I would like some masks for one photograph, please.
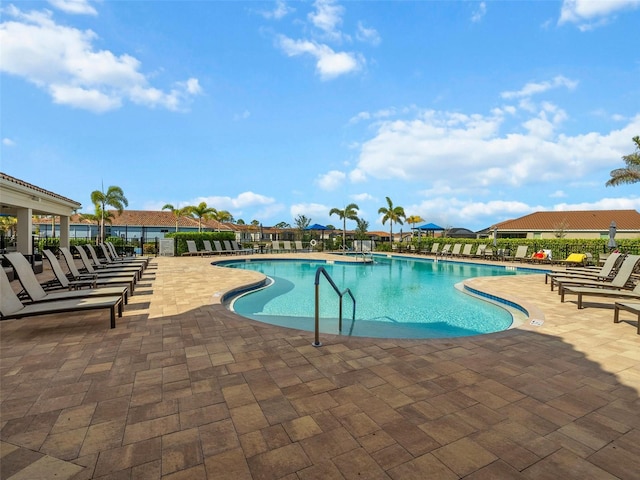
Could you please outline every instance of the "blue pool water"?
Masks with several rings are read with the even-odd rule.
[[[314,330],[315,302],[315,288],[314,283],[317,267],[324,267],[340,290],[350,288],[357,302],[355,316],[352,321],[352,300],[347,296],[343,297],[343,334],[358,336],[394,338],[437,338],[476,335],[505,330],[511,326],[513,317],[506,309],[470,296],[455,288],[456,284],[470,277],[524,274],[532,271],[466,263],[390,257],[376,257],[374,264],[335,263],[288,261],[242,261],[224,262],[225,266],[258,271],[273,279],[274,283],[266,288],[244,294],[233,301],[231,308],[240,315],[263,322],[310,331]],[[326,280],[320,276],[320,332],[338,333],[338,297]]]

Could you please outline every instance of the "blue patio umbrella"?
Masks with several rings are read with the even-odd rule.
[[[428,223],[418,226],[414,228],[421,231],[442,231],[445,229],[433,223]]]
[[[324,231],[329,229],[327,227],[316,223],[317,224],[310,225],[310,226],[306,228],[306,230],[310,230],[321,231],[321,240],[325,239],[324,238]]]

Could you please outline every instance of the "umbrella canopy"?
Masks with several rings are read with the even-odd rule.
[[[615,221],[612,221],[610,225],[609,232],[608,248],[612,249],[616,248],[617,245],[615,240],[616,230],[616,225]]]
[[[318,224],[313,224],[306,228],[306,230],[327,230],[329,229],[325,226]]]
[[[433,223],[428,223],[415,227],[415,229],[423,231],[442,231],[445,229]]]

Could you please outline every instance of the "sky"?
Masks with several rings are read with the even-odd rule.
[[[0,9],[0,171],[83,204],[82,212],[92,213],[91,191],[121,186],[132,210],[160,210],[167,202],[177,208],[204,203],[244,221],[273,225],[304,215],[314,223],[340,225],[342,221],[328,212],[354,202],[371,230],[389,230],[378,211],[389,199],[407,213],[446,227],[464,227],[475,231],[537,211],[604,209],[640,209],[639,184],[605,188],[611,170],[625,165],[621,157],[636,150],[631,138],[640,134],[640,0],[488,1],[192,1],[53,0],[2,2]]]

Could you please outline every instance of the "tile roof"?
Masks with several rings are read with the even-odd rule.
[[[634,210],[591,210],[587,211],[565,211],[537,212],[515,219],[505,221],[495,225],[499,230],[519,230],[528,231],[557,230],[561,225],[564,230],[602,231],[608,231],[611,222],[615,220],[618,231],[640,231],[640,213]]]
[[[79,209],[82,204],[73,200],[63,196],[47,190],[24,181],[11,176],[4,173],[0,172],[0,178],[8,182],[16,184],[29,189],[63,201],[77,205]]]

